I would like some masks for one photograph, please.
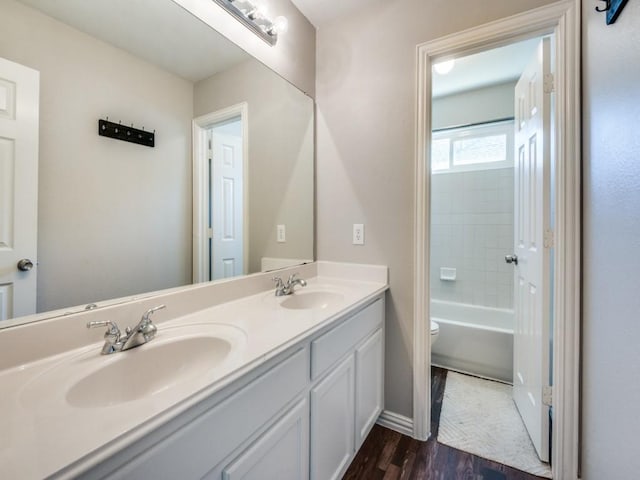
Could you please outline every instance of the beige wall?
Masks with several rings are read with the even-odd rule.
[[[583,128],[584,142],[583,202],[584,207],[583,306],[583,478],[588,480],[637,478],[640,470],[640,457],[638,447],[640,392],[640,278],[640,257],[636,254],[640,243],[640,137],[637,130],[640,117],[640,2],[628,2],[616,24],[606,27],[604,15],[594,12],[590,2],[585,2],[583,8]]]
[[[314,27],[300,12],[290,0],[264,0],[263,2],[268,8],[272,18],[282,15],[288,19],[289,29],[287,33],[280,36],[276,45],[272,46],[263,41],[239,22],[232,19],[228,13],[210,0],[173,0],[210,25],[248,53],[272,69],[312,97],[315,97],[315,78],[316,32]]]
[[[215,75],[196,84],[194,96],[194,115],[201,116],[243,102],[248,103],[249,173],[249,272],[260,271],[260,261],[262,257],[313,259],[313,154],[313,101],[308,97],[256,60],[251,59],[225,72]],[[286,225],[286,243],[276,243],[276,227],[279,223]]]
[[[403,415],[412,416],[413,220],[416,45],[455,32],[552,2],[548,0],[490,0],[479,2],[475,0],[454,0],[435,2],[416,0],[399,0],[391,2],[383,2],[322,27],[317,34],[317,81],[316,88],[317,110],[317,246],[319,259],[385,264],[389,266],[390,289],[387,305],[386,372],[386,409]],[[351,241],[352,223],[365,223],[366,246],[352,246]]]
[[[41,86],[38,249],[38,307],[39,311],[191,283],[191,181],[190,150],[193,88],[192,84],[11,0],[0,0],[0,7],[4,21],[0,37],[0,56],[41,71]],[[113,120],[157,130],[156,147],[151,148],[97,136],[97,120],[107,115]]]

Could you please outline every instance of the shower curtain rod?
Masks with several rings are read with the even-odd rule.
[[[436,133],[444,131],[473,127],[500,123],[510,121],[512,121],[516,118],[512,116],[513,117],[507,117],[494,120],[465,124],[458,125],[445,127],[432,130],[432,133]]]

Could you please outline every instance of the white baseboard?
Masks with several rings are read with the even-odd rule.
[[[376,423],[382,426],[408,436],[413,437],[413,419],[387,410],[383,410]]]

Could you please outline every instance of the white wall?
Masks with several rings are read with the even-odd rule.
[[[41,71],[38,255],[38,311],[40,311],[191,283],[191,177],[190,154],[193,84],[11,0],[0,0],[4,21],[0,35],[0,56]],[[106,117],[157,130],[155,149],[97,136],[97,120]]]
[[[205,115],[241,102],[248,102],[249,174],[249,272],[261,271],[261,257],[313,259],[313,206],[314,196],[313,173],[313,133],[314,129],[312,100],[259,62],[251,59],[233,68],[197,83],[194,92],[194,116]],[[286,226],[286,243],[276,243],[276,227],[279,223]]]
[[[431,295],[435,299],[496,308],[513,309],[513,267],[505,263],[504,256],[513,251],[513,193],[513,167],[507,168],[436,174],[432,175],[431,212]],[[440,267],[456,268],[457,277],[455,281],[440,279]]]
[[[422,0],[398,0],[393,2],[380,2],[349,16],[324,25],[317,33],[317,246],[319,259],[384,264],[389,265],[390,291],[386,305],[387,322],[385,391],[387,410],[412,417],[413,275],[413,219],[416,45],[426,41],[552,2],[548,0],[486,0],[453,0],[438,2],[426,2]],[[351,246],[352,223],[365,223],[366,246]]]
[[[639,478],[640,466],[638,435],[640,428],[640,257],[637,253],[640,246],[640,137],[638,133],[640,111],[640,2],[630,1],[615,24],[606,27],[604,14],[594,13],[591,2],[585,2],[583,13],[583,131],[584,160],[583,191],[584,219],[583,286],[583,452],[583,478],[587,480]]]

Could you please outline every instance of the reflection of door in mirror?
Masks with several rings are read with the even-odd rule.
[[[39,72],[16,63],[0,58],[0,321],[36,312],[36,283],[37,217],[38,139],[39,97]]]
[[[248,104],[242,102],[193,119],[193,239],[193,279],[195,283],[231,277],[248,273],[248,247],[249,237],[248,210],[249,206],[248,191],[248,144],[247,140]]]
[[[214,125],[207,131],[209,151],[209,222],[210,226],[209,253],[209,279],[212,280],[231,277],[243,274],[244,266],[243,254],[244,244],[243,226],[244,220],[243,185],[242,125],[240,116],[231,120]]]

